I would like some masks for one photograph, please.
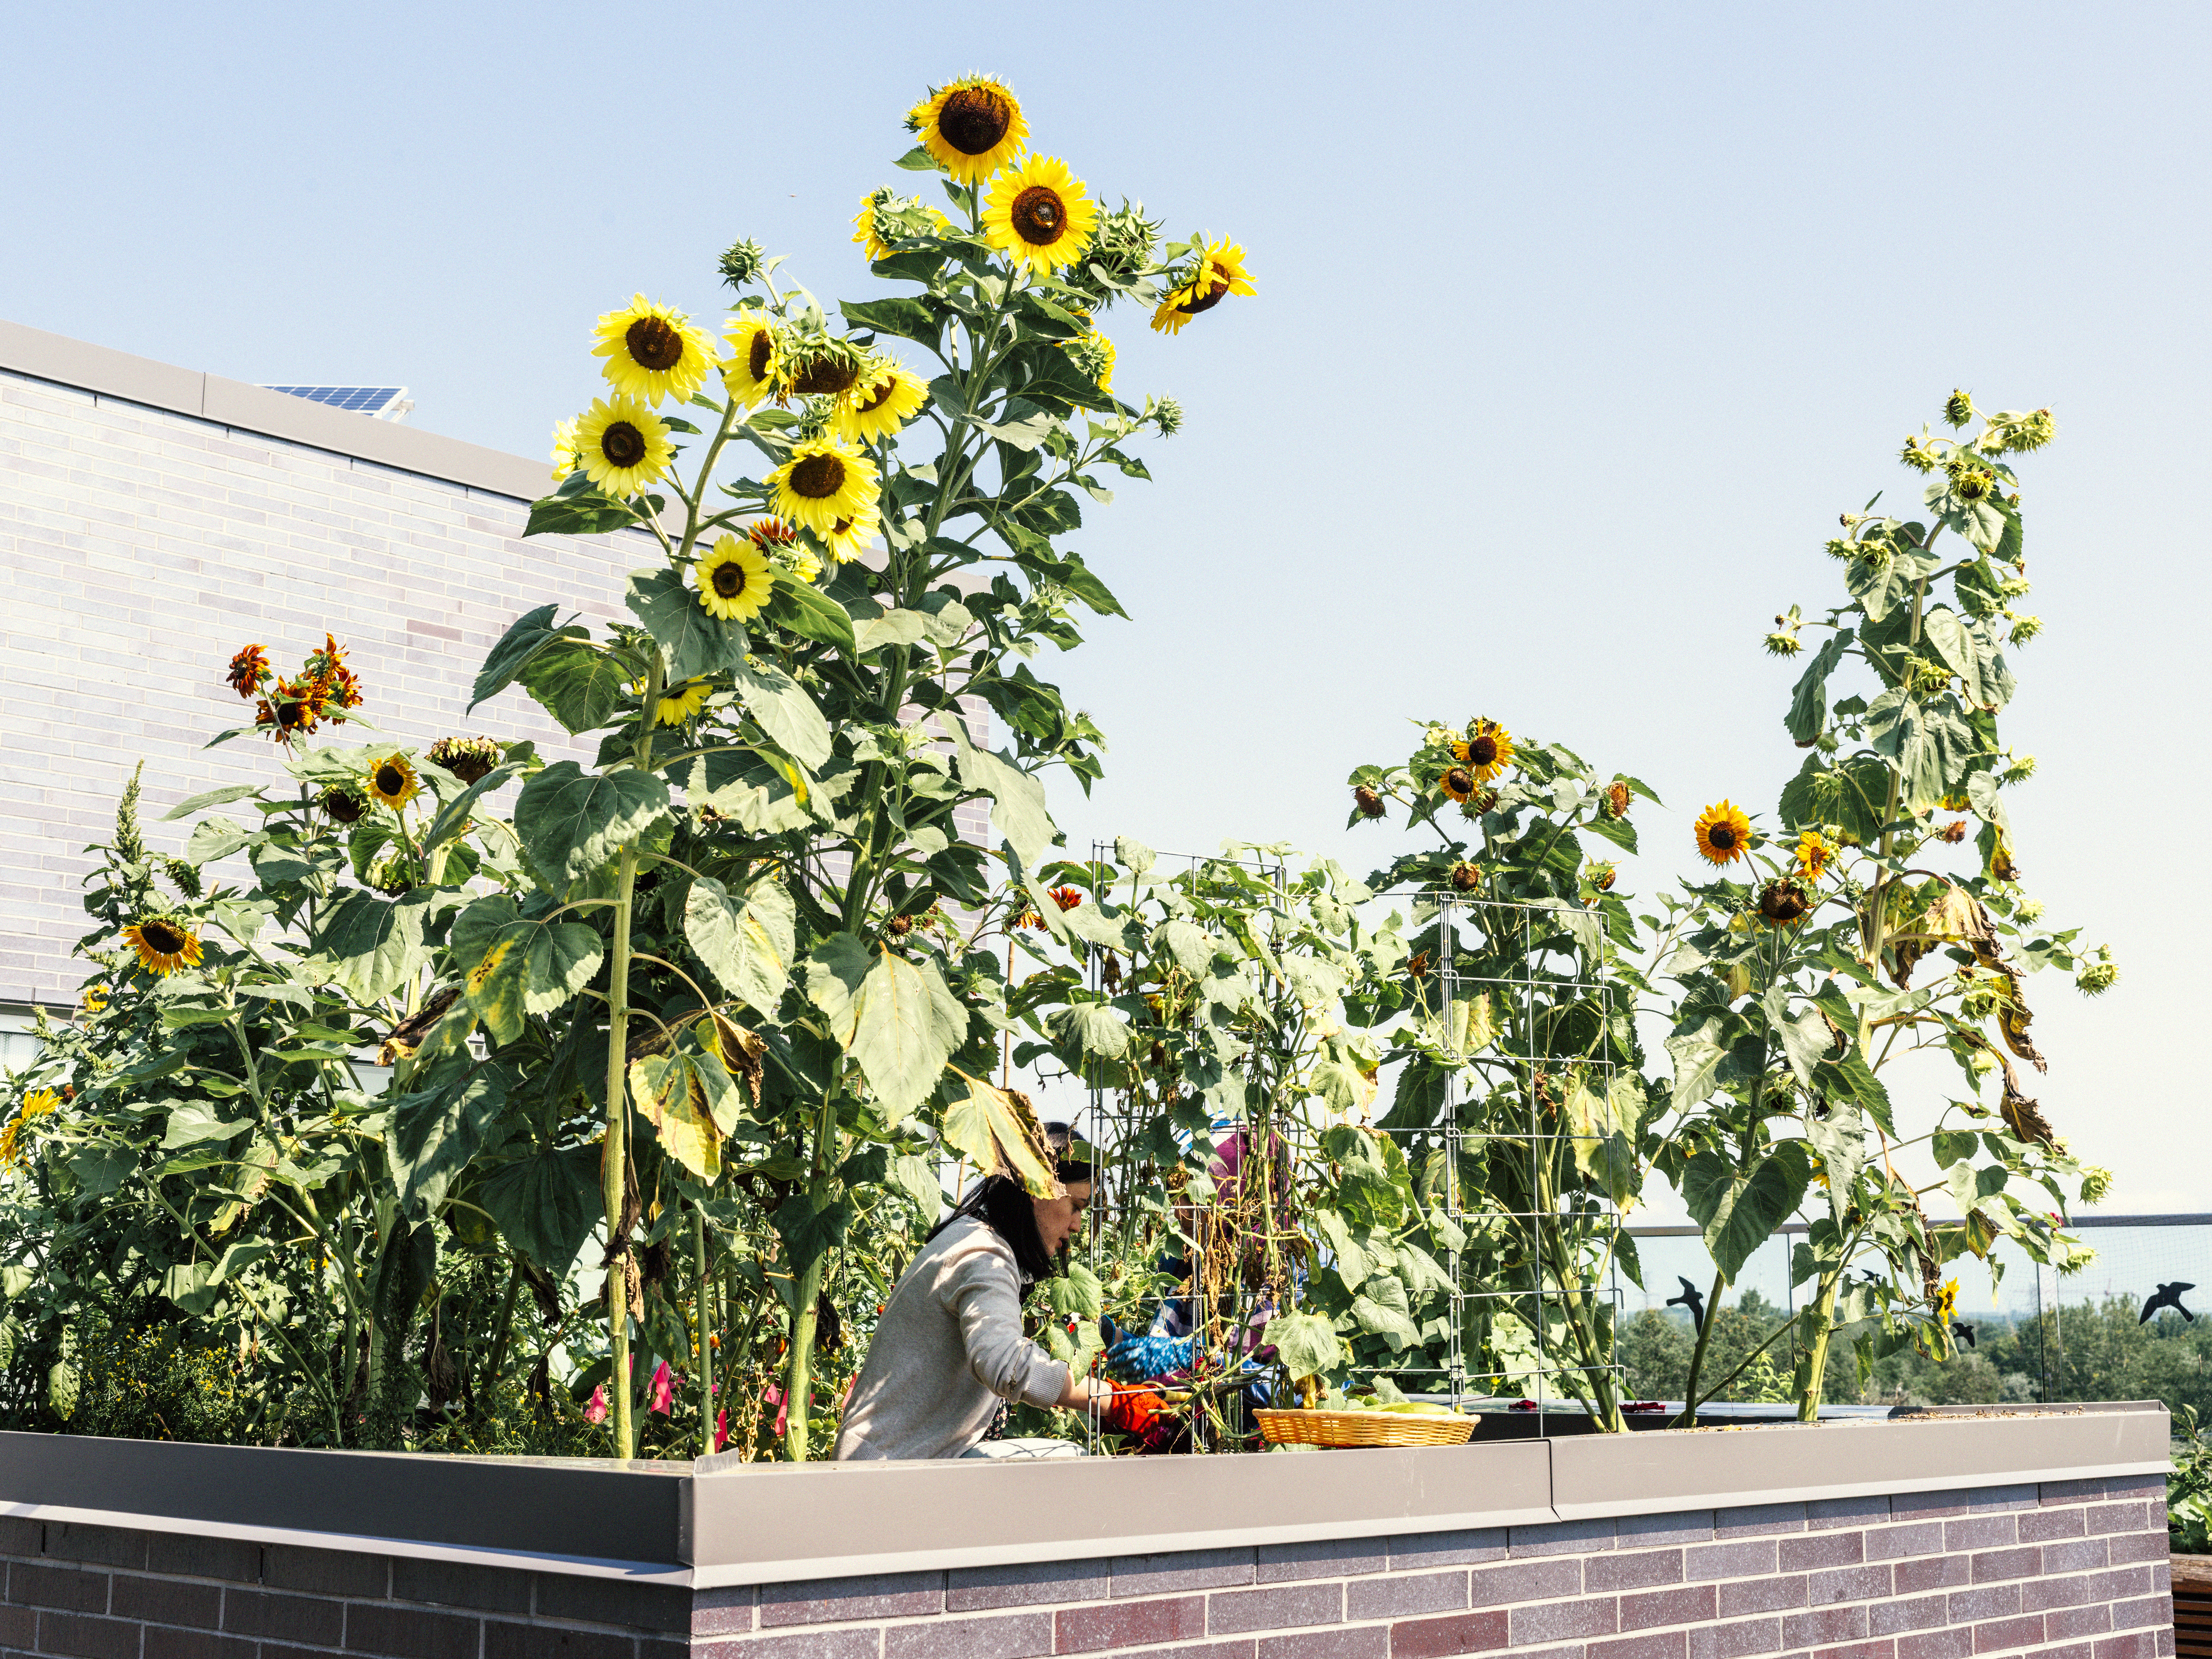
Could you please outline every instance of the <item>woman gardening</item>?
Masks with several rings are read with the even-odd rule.
[[[1058,1194],[1036,1199],[1015,1178],[989,1174],[928,1237],[925,1248],[893,1290],[843,1412],[835,1454],[839,1460],[1075,1455],[1073,1443],[1048,1439],[985,1443],[986,1435],[1003,1401],[1097,1412],[1102,1423],[1127,1433],[1140,1433],[1164,1408],[1159,1391],[1073,1376],[1067,1364],[1051,1358],[1023,1332],[1022,1304],[1037,1282],[1060,1271],[1066,1243],[1078,1228],[1091,1195],[1091,1151],[1063,1124],[1047,1124],[1043,1132],[1054,1154]]]

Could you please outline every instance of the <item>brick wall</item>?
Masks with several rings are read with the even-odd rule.
[[[116,798],[138,758],[147,760],[144,817],[156,848],[178,852],[190,825],[159,823],[161,812],[188,795],[228,783],[287,782],[261,740],[202,746],[250,713],[222,681],[231,653],[257,641],[287,673],[329,630],[349,647],[379,732],[337,731],[334,741],[422,744],[459,732],[534,740],[551,757],[592,758],[515,687],[467,715],[468,692],[488,648],[521,611],[553,601],[594,623],[622,617],[624,574],[659,558],[647,537],[520,538],[527,504],[514,498],[0,370],[0,1001],[72,1002],[82,976],[69,950],[84,929],[79,886],[89,863],[81,848],[111,830]],[[980,831],[981,811],[969,808],[963,828]]]
[[[0,1649],[83,1659],[304,1659],[311,1653],[452,1659],[1030,1659],[1030,1656],[1146,1654],[1176,1659],[1428,1659],[1433,1655],[1510,1653],[1540,1659],[1962,1659],[2033,1653],[2057,1659],[2159,1659],[2173,1652],[2162,1480],[2151,1475],[1457,1532],[706,1590],[15,1520],[0,1522],[8,1576]]]

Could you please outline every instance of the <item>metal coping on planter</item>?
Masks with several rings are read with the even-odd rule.
[[[2169,1417],[2155,1401],[1985,1415],[1965,1409],[1918,1413],[1921,1419],[1264,1455],[1077,1459],[1022,1463],[976,1460],[811,1465],[740,1463],[730,1453],[690,1466],[289,1450],[0,1433],[0,1514],[702,1588],[1340,1539],[1353,1540],[1917,1492],[1961,1491],[2100,1477],[2160,1475],[2167,1468]]]

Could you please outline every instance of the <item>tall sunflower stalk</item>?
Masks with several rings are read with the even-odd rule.
[[[1808,757],[1778,801],[1779,838],[1761,838],[1747,814],[1725,800],[1706,810],[1695,830],[1699,853],[1726,877],[1689,889],[1685,911],[1697,921],[1667,967],[1683,989],[1673,1036],[1675,1106],[1703,1109],[1669,1164],[1718,1267],[1704,1325],[1749,1256],[1802,1206],[1809,1227],[1790,1269],[1808,1294],[1790,1328],[1800,1417],[1816,1418],[1837,1338],[1851,1340],[1863,1366],[1908,1343],[1941,1358],[1952,1352],[1951,1297],[1941,1266],[1970,1254],[2000,1274],[1995,1241],[2008,1237],[2032,1259],[2069,1271],[2088,1253],[2019,1188],[2038,1188],[2064,1211],[2071,1183],[2085,1202],[2100,1197],[2108,1176],[2075,1158],[2021,1086],[2018,1061],[2046,1069],[2031,1036],[2024,975],[2048,966],[2071,971],[2088,995],[2112,983],[2109,954],[2081,951],[2077,929],[2053,930],[2021,884],[2003,793],[2034,769],[2001,743],[1996,723],[2016,684],[2003,649],[2025,645],[2041,624],[2012,607],[2027,592],[2017,482],[2007,456],[2042,448],[2054,434],[2049,412],[1980,414],[1960,392],[1944,408],[1954,432],[1980,422],[1973,437],[1915,434],[1902,459],[1926,477],[1927,522],[1849,513],[1827,550],[1842,564],[1846,598],[1814,621],[1794,609],[1777,617],[1767,650],[1791,658],[1808,629],[1827,634],[1796,684],[1784,723]],[[1921,1134],[1901,1131],[1883,1074],[1915,1053],[1951,1056],[1963,1082]],[[1723,1385],[1702,1382],[1703,1340],[1692,1362],[1688,1411]],[[1960,1211],[1956,1225],[1933,1225],[1923,1202],[1940,1194]],[[1855,662],[1864,690],[1835,698],[1831,681]],[[1911,1168],[1923,1146],[1935,1168],[1931,1181]]]
[[[1234,245],[1196,240],[1164,247],[1139,209],[1103,210],[1060,161],[1026,155],[1027,117],[1002,82],[975,76],[933,91],[908,118],[921,142],[899,165],[939,174],[951,215],[878,189],[854,222],[875,275],[912,291],[826,307],[747,242],[720,262],[740,305],[717,335],[641,295],[598,328],[609,393],[556,432],[556,493],[533,507],[529,532],[618,533],[659,557],[628,585],[635,625],[596,641],[545,607],[521,619],[495,649],[476,688],[479,701],[517,680],[576,733],[608,731],[595,770],[562,762],[530,779],[515,809],[523,859],[559,911],[606,912],[605,1115],[601,1150],[613,1439],[619,1455],[635,1445],[629,1334],[641,1310],[633,1227],[667,1184],[710,1201],[733,1136],[775,1185],[768,1279],[789,1315],[782,1386],[787,1457],[813,1451],[813,1364],[830,1264],[856,1210],[853,1194],[897,1160],[924,1164],[933,1139],[1049,1191],[1052,1177],[1018,1103],[988,1082],[1006,988],[992,951],[968,950],[938,908],[984,898],[986,850],[965,842],[953,815],[963,801],[987,798],[1008,876],[1027,892],[1054,837],[1036,773],[1048,764],[1096,776],[1098,732],[1020,661],[1042,642],[1073,646],[1072,605],[1120,615],[1109,589],[1056,539],[1082,525],[1078,492],[1110,501],[1101,470],[1150,476],[1125,444],[1180,423],[1172,399],[1130,407],[1109,392],[1114,355],[1096,316],[1125,296],[1152,301],[1165,333],[1251,284]],[[979,703],[1006,724],[1010,750],[980,746],[969,725]],[[651,1178],[635,1179],[641,1120],[652,1126]]]

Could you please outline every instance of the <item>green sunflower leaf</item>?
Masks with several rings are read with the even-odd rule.
[[[895,1125],[929,1097],[951,1055],[968,1036],[969,1012],[945,986],[932,957],[915,963],[887,951],[871,957],[866,945],[842,933],[825,940],[812,952],[805,975],[809,998],[829,1017],[833,1037],[859,1061],[872,1091]]]
[[[514,899],[504,893],[476,900],[453,921],[451,940],[454,965],[464,975],[465,995],[497,1042],[508,1043],[522,1033],[526,1014],[550,1014],[570,1000],[596,975],[603,957],[602,941],[595,928],[578,922],[553,923],[519,917]]]
[[[418,969],[426,957],[424,931],[431,896],[426,892],[413,892],[392,902],[358,889],[348,892],[327,912],[318,958],[329,963],[332,980],[362,1002],[374,1001],[401,988]]]
[[[913,340],[934,349],[945,327],[941,317],[922,301],[910,297],[890,297],[870,301],[840,301],[839,308],[848,328],[866,328]]]
[[[686,939],[725,991],[741,999],[763,1017],[773,1021],[790,976],[795,940],[795,909],[789,890],[775,879],[763,880],[741,895],[732,896],[720,880],[702,876],[691,883],[684,908],[684,928]]]
[[[391,1130],[384,1146],[403,1211],[416,1222],[425,1221],[444,1200],[453,1181],[486,1144],[517,1074],[505,1066],[473,1064],[464,1051],[441,1062],[426,1075],[424,1086],[400,1096],[393,1102]]]
[[[623,502],[588,487],[572,494],[557,493],[532,503],[524,533],[525,538],[542,534],[594,535],[617,531],[637,522],[639,514]]]
[[[678,573],[665,568],[635,571],[629,575],[625,602],[668,654],[671,684],[720,672],[742,661],[748,644],[744,629],[708,613]]]
[[[851,654],[856,648],[855,632],[852,617],[842,605],[814,586],[800,581],[791,573],[777,570],[775,583],[763,612],[769,622],[800,636],[837,647]]]
[[[804,766],[817,769],[827,763],[832,751],[829,725],[810,695],[790,676],[771,664],[738,660],[732,670],[749,716],[777,744]]]
[[[1846,627],[1827,640],[1814,654],[1795,687],[1791,706],[1785,721],[1794,740],[1807,744],[1818,737],[1826,725],[1827,683],[1854,636],[1853,630]]]
[[[933,172],[939,170],[939,165],[936,159],[925,147],[918,145],[895,161],[894,165],[904,170],[921,172]]]
[[[666,783],[654,775],[630,769],[604,775],[585,774],[574,762],[562,761],[549,767],[526,783],[517,799],[514,822],[535,868],[570,884],[607,863],[622,845],[635,841],[671,814]]]
[[[519,676],[527,693],[574,734],[605,726],[629,700],[633,672],[613,655],[573,639],[563,639],[534,656]]]
[[[262,793],[262,787],[254,785],[233,785],[192,795],[161,816],[164,821],[172,821],[185,817],[211,805],[221,805]]]
[[[475,1198],[491,1215],[509,1243],[556,1278],[564,1276],[604,1214],[598,1182],[599,1156],[596,1146],[584,1146],[556,1151],[541,1149],[524,1158],[501,1164],[489,1171],[476,1189]]]
[[[1809,1160],[1798,1142],[1782,1142],[1748,1170],[1739,1170],[1732,1158],[1708,1151],[1692,1157],[1684,1171],[1681,1190],[1692,1218],[1700,1224],[1707,1247],[1722,1274],[1733,1284],[1753,1254],[1771,1237],[1802,1200],[1812,1176]]]
[[[974,746],[963,719],[954,718],[945,721],[963,786],[990,794],[993,801],[990,816],[993,827],[1010,843],[1025,871],[1033,871],[1058,834],[1048,811],[1042,782],[998,753]]]

